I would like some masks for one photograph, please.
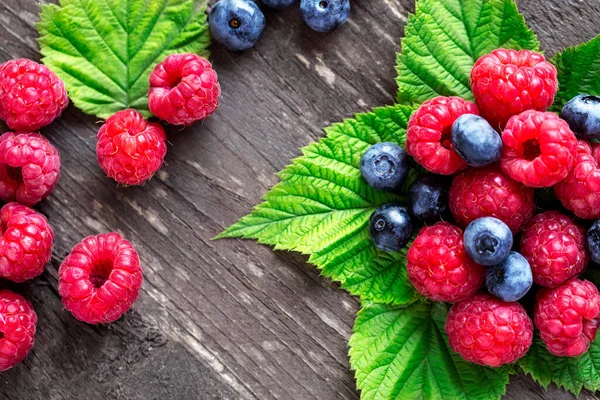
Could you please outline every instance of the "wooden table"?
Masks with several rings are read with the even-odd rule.
[[[353,14],[348,24],[332,34],[317,34],[303,25],[296,6],[282,12],[267,11],[268,26],[256,48],[243,54],[232,54],[214,45],[213,57],[223,90],[222,105],[213,117],[201,125],[183,130],[170,129],[168,163],[145,187],[119,188],[99,170],[94,153],[98,121],[70,106],[61,119],[42,131],[62,151],[62,177],[52,196],[38,207],[47,215],[56,232],[54,257],[42,276],[24,285],[0,283],[30,298],[39,316],[36,345],[22,365],[0,375],[0,397],[8,399],[262,399],[358,399],[347,359],[347,343],[359,302],[324,278],[299,255],[274,251],[250,241],[226,240],[214,242],[209,239],[250,210],[277,179],[274,174],[299,153],[299,148],[322,136],[321,128],[358,112],[393,103],[396,90],[394,64],[407,15],[413,7],[413,0],[352,0]],[[118,230],[134,243],[142,256],[145,278],[141,296],[131,311],[117,322],[107,326],[91,326],[78,322],[62,307],[57,291],[57,269],[74,244],[85,236],[113,230]],[[558,50],[591,38],[599,32],[600,1],[522,0],[520,6],[549,56]],[[36,28],[40,0],[1,0],[0,5],[0,62],[19,57],[39,59]],[[573,397],[552,386],[546,393],[525,376],[513,377],[506,399],[565,399]],[[581,398],[595,398],[589,392]]]

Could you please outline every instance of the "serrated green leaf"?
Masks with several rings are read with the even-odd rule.
[[[133,108],[150,117],[147,95],[149,87],[148,78],[155,65],[169,55],[177,53],[197,53],[207,57],[210,40],[205,11],[207,0],[60,0],[59,5],[51,4],[41,6],[40,21],[38,25],[40,50],[43,56],[42,61],[64,80],[71,100],[80,110],[104,119],[122,109]]]
[[[568,101],[579,94],[587,94],[600,95],[600,35],[590,41],[577,46],[568,48],[561,53],[558,53],[550,60],[558,69],[559,89],[551,110],[559,112]]]
[[[370,216],[376,207],[389,203],[404,203],[404,196],[377,191],[368,186],[361,177],[359,166],[362,155],[371,145],[384,141],[390,141],[403,145],[405,141],[405,129],[413,108],[401,105],[376,109],[370,113],[359,114],[355,117],[325,129],[327,137],[302,149],[303,155],[296,159],[279,174],[281,181],[266,194],[264,201],[249,214],[217,237],[239,237],[256,239],[261,243],[273,245],[280,250],[291,250],[310,255],[309,261],[321,268],[323,274],[332,278],[353,294],[381,302],[403,304],[414,300],[416,295],[407,278],[405,264],[405,252],[389,254],[378,251],[369,238],[367,227]]]
[[[477,59],[497,48],[525,49],[539,50],[539,43],[535,35],[526,25],[513,0],[417,0],[415,13],[409,16],[405,29],[405,36],[401,44],[401,52],[397,56],[397,65],[398,103],[419,103],[439,95],[448,96],[459,96],[469,100],[474,99],[470,87],[470,72]]]
[[[465,361],[449,347],[444,327],[448,309],[446,304],[416,302],[408,306],[389,306],[372,303],[364,306],[358,314],[354,327],[354,333],[350,340],[350,363],[361,391],[361,400],[416,399],[474,399],[483,400],[500,399],[505,392],[509,379],[510,368],[500,368],[496,369],[479,366]]]
[[[548,352],[545,345],[537,333],[536,333],[531,347],[526,355],[518,363],[521,369],[526,373],[531,375],[533,379],[541,385],[546,388],[552,383],[569,391],[578,396],[583,388],[587,389],[594,392],[600,389],[600,344],[598,338],[591,344],[589,350],[579,357],[558,357],[553,355]]]

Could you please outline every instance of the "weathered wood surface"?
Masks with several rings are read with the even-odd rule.
[[[372,107],[393,103],[395,92],[394,55],[414,0],[354,0],[351,21],[339,31],[325,35],[312,32],[301,23],[296,6],[282,12],[267,12],[268,24],[263,37],[255,49],[239,56],[214,47],[214,62],[223,87],[222,107],[206,124],[183,130],[171,129],[167,166],[149,183],[140,188],[119,188],[99,171],[94,154],[97,121],[70,106],[61,119],[42,131],[61,150],[63,165],[61,180],[53,195],[38,208],[47,215],[56,232],[55,254],[44,275],[23,286],[0,282],[31,299],[40,319],[35,347],[23,364],[0,375],[0,398],[13,399],[39,399],[358,399],[347,359],[347,342],[359,303],[323,277],[299,255],[277,252],[250,241],[229,240],[213,242],[209,239],[251,209],[277,180],[274,174],[299,153],[298,148],[322,136],[321,127]],[[140,299],[126,316],[112,325],[94,327],[77,322],[62,307],[57,292],[57,267],[73,245],[84,236],[112,230],[121,231],[140,251],[145,270],[145,281]],[[542,42],[548,55],[599,34],[600,1],[522,0],[520,6]],[[1,0],[0,5],[0,62],[17,57],[39,58],[35,29],[39,8],[39,0]],[[552,386],[546,393],[525,376],[512,377],[507,399],[566,399],[574,397]],[[589,392],[580,398],[595,398]]]

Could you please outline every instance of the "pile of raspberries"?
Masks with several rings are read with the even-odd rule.
[[[578,139],[567,122],[547,110],[552,104],[558,88],[557,71],[542,55],[531,51],[498,49],[478,59],[470,74],[475,103],[456,97],[438,97],[424,102],[408,122],[406,150],[423,168],[436,174],[453,175],[449,193],[449,207],[456,225],[444,221],[422,228],[408,253],[407,263],[409,278],[419,292],[432,300],[454,303],[445,322],[450,346],[465,359],[477,364],[495,367],[514,362],[526,354],[532,342],[535,325],[550,354],[572,357],[585,353],[594,339],[600,322],[600,296],[595,284],[578,278],[590,263],[589,250],[586,246],[586,230],[569,213],[580,219],[593,220],[600,218],[600,144]],[[463,245],[463,229],[471,222],[482,217],[495,217],[506,223],[515,235],[520,235],[519,250],[531,266],[534,284],[538,285],[537,295],[529,311],[520,302],[505,302],[481,290],[486,269],[469,260]],[[482,168],[470,168],[453,148],[450,136],[454,120],[467,113],[481,115],[502,136],[502,153],[498,162]],[[533,191],[551,188],[563,207],[562,211],[537,209]]]
[[[0,197],[6,204],[0,209],[0,278],[22,283],[41,274],[52,255],[54,232],[45,216],[31,208],[51,194],[60,176],[60,158],[58,150],[37,130],[53,122],[69,104],[65,83],[47,67],[27,59],[16,59],[0,65],[0,117],[12,131],[0,135]],[[58,273],[58,290],[64,305],[78,320],[92,324],[113,322],[129,309],[138,296],[143,280],[139,256],[132,244],[117,232],[89,236],[76,245],[60,266]],[[170,124],[187,126],[206,118],[217,108],[220,91],[217,75],[207,60],[195,54],[170,55],[151,72],[148,99],[150,113]],[[127,109],[112,115],[99,130],[96,150],[98,162],[107,175],[122,185],[139,185],[148,180],[162,166],[166,151],[166,133],[159,123],[147,121],[138,111]],[[7,290],[0,290],[0,371],[6,370],[21,362],[33,346],[36,330],[37,316],[31,304],[20,295]]]

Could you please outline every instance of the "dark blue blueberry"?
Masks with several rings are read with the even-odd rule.
[[[596,220],[591,226],[588,230],[587,235],[587,245],[590,256],[593,262],[600,264],[600,220]]]
[[[499,160],[502,152],[502,140],[500,136],[484,118],[473,114],[464,114],[455,121],[452,127],[452,144],[454,149],[470,166],[477,167],[485,166],[493,163]]]
[[[301,0],[300,7],[302,19],[312,29],[319,32],[328,32],[340,26],[346,22],[350,13],[350,0]]]
[[[448,202],[447,185],[434,175],[430,174],[426,174],[419,177],[411,186],[408,193],[409,212],[418,219],[426,223],[433,223],[440,220],[442,216],[447,210]]]
[[[490,266],[502,263],[508,256],[513,244],[513,236],[511,230],[505,223],[498,219],[493,217],[482,217],[471,222],[464,231],[464,246],[467,253],[472,260],[481,265]]]
[[[361,173],[366,182],[374,189],[391,192],[398,190],[406,178],[409,169],[407,152],[401,146],[388,142],[383,142],[371,146],[363,155],[361,159],[360,166]]]
[[[563,108],[561,114],[561,118],[567,122],[577,137],[584,139],[595,139],[600,138],[600,97],[592,95],[581,94],[570,100]]]
[[[412,224],[411,219],[406,208],[395,204],[388,204],[382,206],[375,210],[371,216],[369,224],[369,232],[372,240],[376,247],[387,252],[399,251],[410,241],[412,234]]]
[[[295,0],[261,0],[261,3],[265,6],[271,8],[279,9],[283,9],[289,6],[295,2]]]
[[[263,32],[265,25],[265,19],[264,15],[255,2],[251,0],[219,0],[212,8],[210,12],[209,19],[210,30],[213,38],[218,42],[231,51],[243,51],[253,47]]]
[[[488,268],[486,272],[486,285],[490,293],[501,300],[508,302],[515,302],[525,296],[532,286],[533,280],[531,268],[527,260],[519,253],[511,251],[507,259],[503,263]]]

